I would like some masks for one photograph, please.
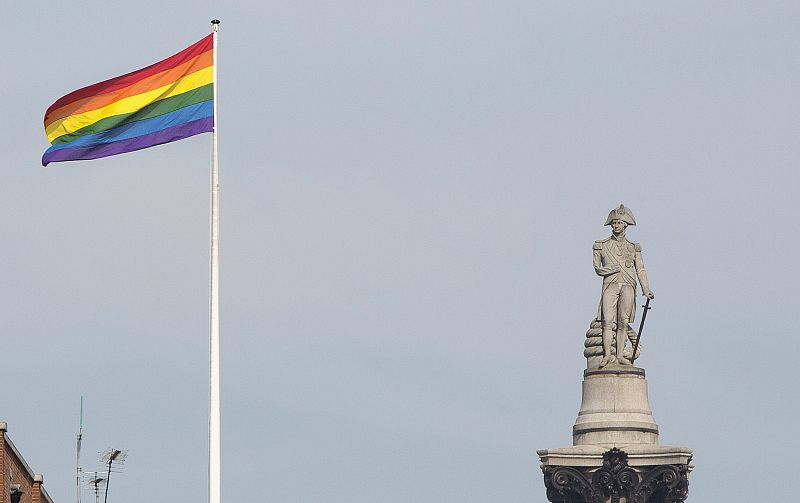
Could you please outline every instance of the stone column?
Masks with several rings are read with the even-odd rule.
[[[688,475],[691,470],[692,450],[681,447],[661,446],[658,442],[659,430],[651,412],[644,369],[612,364],[600,370],[588,369],[584,371],[581,407],[574,425],[572,446],[538,451],[548,499],[551,503],[681,503],[688,497]]]
[[[573,465],[549,464],[540,450],[539,452],[543,459],[542,467],[548,500],[553,503],[683,503],[688,496],[688,474],[690,470],[689,457],[682,460],[680,453],[673,453],[676,463],[664,464],[664,460],[652,459],[645,461],[641,455],[634,466],[630,465],[628,453],[613,447],[602,454],[602,464],[598,467],[593,465],[587,456],[583,462],[578,462]]]

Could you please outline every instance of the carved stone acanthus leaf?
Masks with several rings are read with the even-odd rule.
[[[543,466],[544,478],[548,500],[552,503],[619,503],[623,501],[630,503],[683,503],[688,496],[688,465],[664,465],[652,467],[642,467],[636,470],[628,466],[627,455],[624,451],[614,448],[603,454],[603,466],[593,472],[573,467],[557,466]]]
[[[622,497],[628,497],[639,483],[639,474],[627,465],[628,454],[615,447],[603,454],[603,467],[597,470],[592,477],[592,483],[596,490],[602,491],[603,497],[603,501],[609,501],[613,503],[618,503]]]
[[[653,502],[676,503],[682,503],[688,498],[688,465],[665,465],[656,468],[648,474],[633,494],[631,499],[631,503],[648,503]]]
[[[544,478],[548,500],[553,503],[605,503],[599,494],[596,494],[590,481],[577,469],[570,467],[558,467],[544,466]]]

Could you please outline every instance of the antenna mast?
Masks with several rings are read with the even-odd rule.
[[[101,472],[96,471],[94,472],[86,472],[87,474],[91,474],[94,476],[88,481],[89,485],[93,487],[95,495],[95,503],[99,503],[99,486],[107,481],[100,474]]]
[[[127,456],[128,450],[124,451],[112,448],[108,448],[102,456],[102,460],[107,466],[107,475],[105,481],[105,488],[104,503],[107,503],[108,499],[108,493],[110,482],[110,475],[112,472],[112,464],[115,463],[119,466],[123,464]]]

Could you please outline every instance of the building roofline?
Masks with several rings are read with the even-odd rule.
[[[40,488],[43,500],[47,503],[53,503],[52,499],[51,498],[45,489],[42,484]]]
[[[2,431],[5,444],[8,446],[14,455],[26,471],[31,480],[42,479],[42,476],[34,473],[12,441],[11,440],[7,433],[7,424],[4,422],[0,422],[0,431]],[[43,485],[39,485],[42,497],[45,503],[53,503],[53,501],[45,489]]]
[[[9,437],[5,430],[3,433],[5,442],[11,449],[11,450],[22,465],[26,470],[30,478],[33,479],[35,474],[16,447]]]

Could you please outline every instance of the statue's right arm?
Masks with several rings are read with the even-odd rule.
[[[593,264],[595,271],[597,275],[605,277],[620,271],[620,268],[618,264],[613,264],[609,266],[602,266],[601,251],[598,245],[593,246]]]

